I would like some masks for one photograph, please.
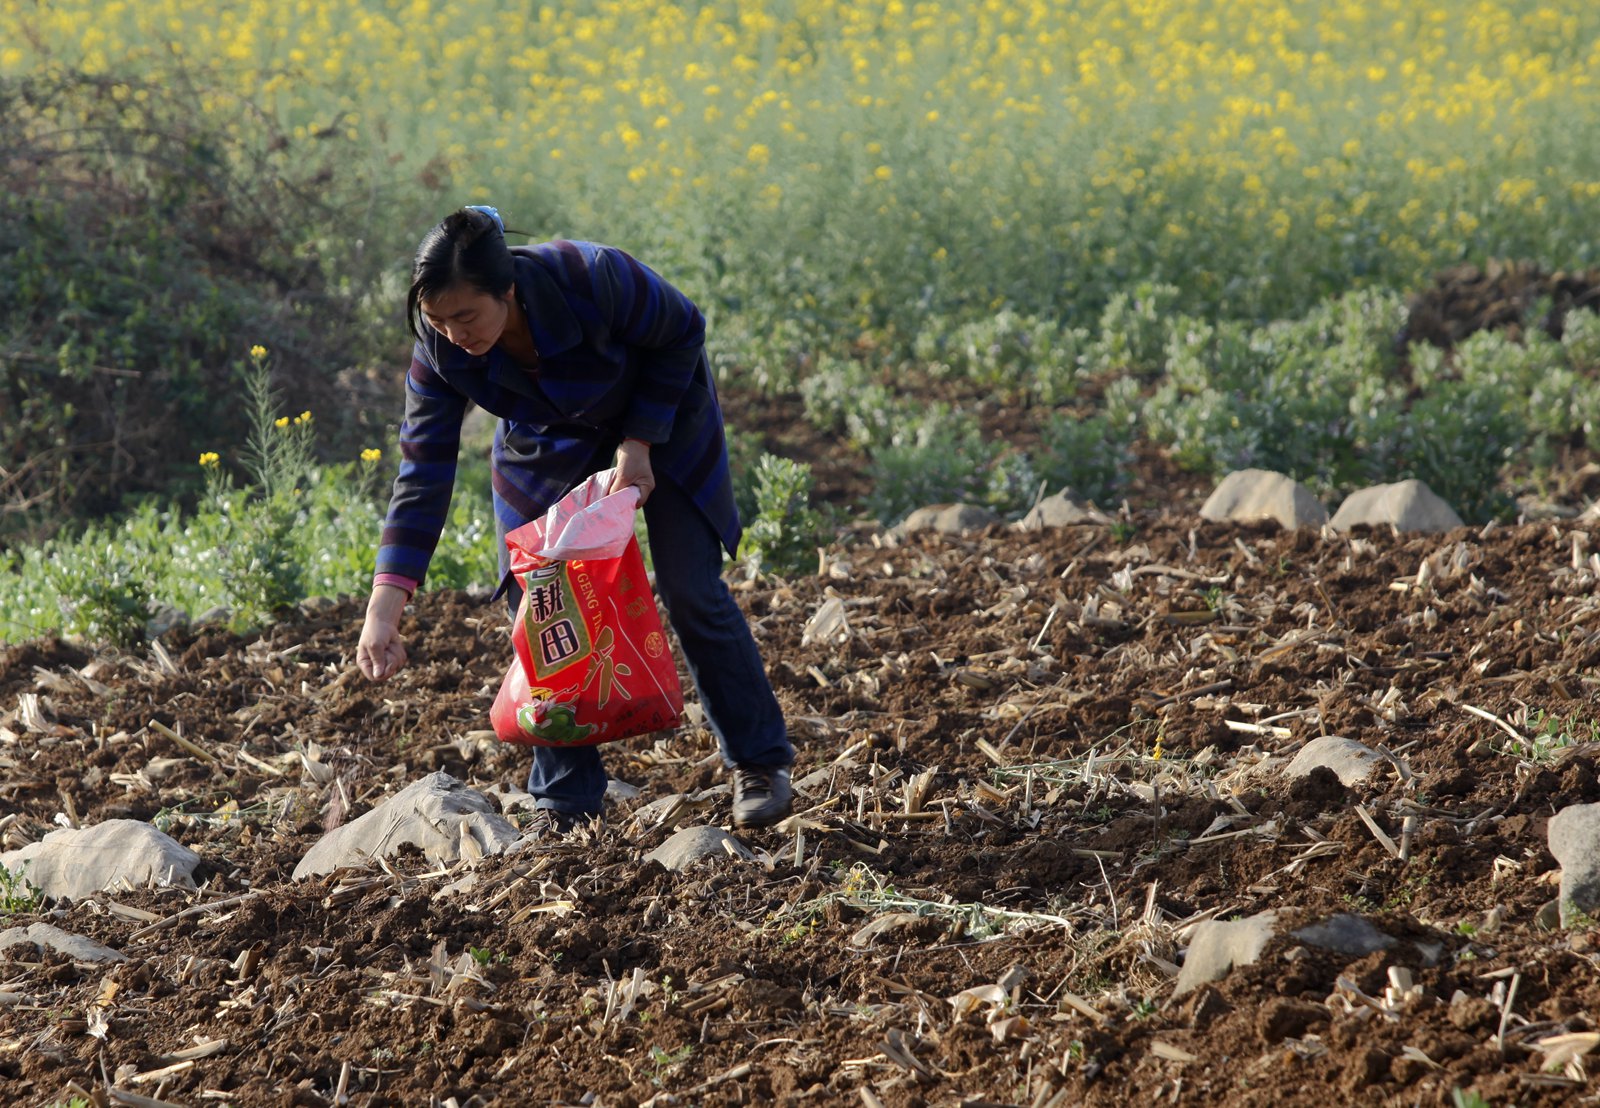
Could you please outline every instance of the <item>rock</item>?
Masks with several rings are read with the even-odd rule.
[[[496,812],[488,799],[448,774],[438,771],[418,780],[357,819],[324,835],[301,860],[291,875],[296,879],[328,873],[343,866],[365,866],[377,857],[390,857],[407,845],[416,846],[433,866],[448,866],[460,861],[504,852],[520,837],[516,827]]]
[[[1253,964],[1275,932],[1276,912],[1270,910],[1236,921],[1210,920],[1198,925],[1184,959],[1172,998],[1177,999],[1203,985],[1222,979],[1235,967]]]
[[[1303,527],[1320,528],[1328,519],[1326,509],[1309,489],[1284,474],[1260,469],[1246,469],[1229,473],[1213,492],[1200,510],[1201,517],[1211,521],[1251,522],[1266,519],[1276,520],[1285,530]]]
[[[891,530],[892,535],[903,538],[921,531],[931,530],[948,535],[959,535],[980,530],[998,521],[999,517],[994,512],[980,506],[967,504],[938,505],[917,509]]]
[[[330,610],[336,606],[336,602],[330,597],[318,595],[304,598],[296,604],[296,608],[303,616],[312,617]]]
[[[1590,924],[1600,913],[1600,803],[1568,805],[1550,819],[1547,829],[1549,850],[1561,866],[1559,904],[1560,922],[1563,927]]]
[[[63,954],[77,962],[123,962],[128,960],[122,953],[81,936],[44,923],[35,923],[25,927],[13,927],[0,932],[0,953],[15,945],[28,944],[43,950],[51,950]]]
[[[643,791],[640,787],[614,777],[608,777],[604,795],[604,802],[608,804],[621,803],[638,798]]]
[[[40,841],[0,855],[0,866],[22,875],[25,881],[39,888],[47,897],[80,899],[106,889],[155,885],[195,887],[194,870],[203,862],[200,856],[147,823],[129,819],[113,819],[83,829],[63,828],[49,833]]]
[[[710,812],[720,797],[731,794],[731,787],[724,783],[691,793],[677,793],[664,796],[640,806],[632,814],[641,827],[669,826],[676,827]]]
[[[194,623],[197,626],[215,625],[224,626],[231,622],[233,615],[232,610],[225,606],[215,606],[195,616]]]
[[[1326,920],[1294,931],[1293,937],[1309,946],[1352,957],[1356,957],[1391,948],[1397,944],[1397,940],[1379,930],[1364,918],[1347,913],[1339,913]]]
[[[150,640],[154,640],[171,631],[179,629],[186,629],[190,623],[188,614],[181,609],[171,604],[161,604],[155,608],[145,624],[145,637]]]
[[[1354,492],[1343,502],[1331,521],[1331,526],[1337,530],[1347,530],[1356,525],[1392,525],[1401,532],[1436,532],[1449,530],[1463,526],[1463,522],[1457,513],[1420,480],[1411,479],[1395,483],[1370,487]]]
[[[1332,1021],[1327,1005],[1285,997],[1274,997],[1265,1003],[1259,1011],[1257,1019],[1257,1032],[1267,1045],[1275,1045],[1287,1038],[1300,1038],[1313,1026]]]
[[[721,828],[706,826],[694,826],[679,830],[659,847],[647,854],[645,860],[655,862],[674,872],[682,872],[701,859],[738,857],[748,859],[754,857],[740,841]]]
[[[1039,531],[1080,524],[1108,525],[1112,519],[1072,489],[1068,488],[1041,500],[1013,527],[1020,531]]]
[[[500,812],[506,816],[523,809],[533,810],[536,798],[518,786],[496,783],[484,790],[484,795],[497,805]]]
[[[835,766],[830,765],[814,770],[800,778],[792,780],[792,789],[807,796],[820,796],[832,783],[836,770]]]
[[[1324,767],[1333,771],[1341,783],[1348,788],[1361,784],[1381,765],[1387,761],[1384,756],[1357,741],[1337,736],[1322,736],[1307,743],[1286,766],[1284,772],[1291,779],[1307,777],[1318,767]]]

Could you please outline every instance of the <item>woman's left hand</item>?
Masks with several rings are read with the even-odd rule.
[[[650,459],[650,444],[637,439],[626,439],[618,447],[616,459],[616,473],[607,494],[632,486],[639,488],[639,502],[642,507],[656,484]]]

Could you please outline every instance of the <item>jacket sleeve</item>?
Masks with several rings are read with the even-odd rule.
[[[407,377],[405,413],[399,440],[401,459],[376,560],[375,574],[398,574],[421,584],[446,522],[452,496],[459,449],[462,422],[468,401],[438,374],[421,343],[417,343]]]
[[[670,437],[678,406],[704,353],[705,325],[701,312],[691,300],[649,268],[621,250],[602,246],[596,254],[591,279],[598,305],[615,338],[635,350],[641,370],[638,383],[623,420],[623,435],[652,443],[663,443]]]

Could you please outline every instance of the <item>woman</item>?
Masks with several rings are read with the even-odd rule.
[[[704,319],[693,303],[655,273],[619,249],[583,242],[557,241],[529,247],[508,248],[499,214],[490,207],[468,207],[451,214],[424,238],[416,255],[407,312],[415,342],[400,438],[401,456],[357,653],[358,666],[370,680],[384,681],[406,663],[398,628],[404,605],[422,580],[446,520],[453,487],[461,424],[470,401],[499,418],[492,453],[494,503],[500,536],[542,514],[587,476],[615,465],[611,490],[639,487],[658,592],[733,780],[733,818],[740,826],[768,826],[790,813],[792,746],[753,638],[721,575],[723,550],[733,555],[740,537],[722,421],[704,347]],[[556,833],[600,814],[606,783],[598,748],[536,747],[528,781],[538,829]],[[500,585],[514,614],[522,596],[501,541]]]

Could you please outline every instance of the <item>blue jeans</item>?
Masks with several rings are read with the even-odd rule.
[[[657,592],[680,644],[686,666],[697,689],[707,724],[717,739],[725,766],[782,767],[794,762],[786,726],[749,626],[722,577],[723,551],[719,537],[699,509],[675,482],[658,473],[656,486],[643,506]],[[526,787],[538,806],[576,816],[600,813],[607,781],[598,747],[541,747],[536,747]],[[513,580],[506,595],[514,617],[521,598],[521,586]]]

